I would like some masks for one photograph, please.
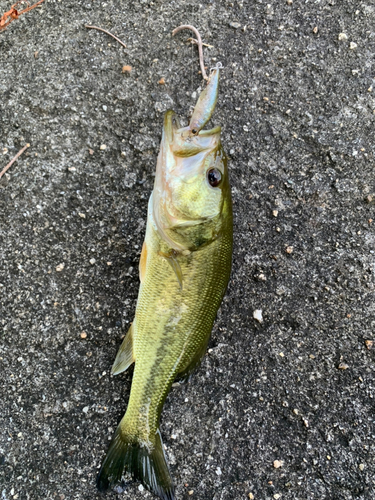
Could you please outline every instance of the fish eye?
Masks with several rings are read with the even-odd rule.
[[[209,183],[212,187],[216,187],[220,184],[222,179],[222,175],[220,171],[219,170],[215,168],[210,168],[212,169],[208,170],[207,177]]]
[[[198,131],[196,129],[192,129],[192,133],[193,135],[197,135]]]

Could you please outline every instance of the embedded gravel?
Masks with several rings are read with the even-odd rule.
[[[108,373],[134,312],[138,288],[138,261],[144,235],[148,197],[152,189],[164,111],[171,108],[186,118],[203,86],[195,47],[188,43],[189,31],[171,37],[171,30],[184,22],[195,25],[211,48],[204,48],[207,67],[223,62],[219,102],[212,123],[222,125],[222,142],[229,156],[235,220],[233,268],[230,284],[214,327],[207,355],[190,383],[173,388],[163,409],[161,430],[179,500],[273,500],[370,500],[375,498],[375,300],[375,79],[375,7],[372,1],[339,0],[153,1],[48,0],[15,21],[0,36],[0,171],[27,142],[31,146],[0,180],[0,498],[4,500],[97,500],[105,498],[96,491],[95,478],[113,432],[127,405],[132,371],[114,378]],[[137,483],[128,483],[107,494],[107,499],[155,499]],[[86,24],[101,26],[124,40],[126,50],[106,34],[84,28]],[[0,0],[0,14],[9,10],[11,2]]]

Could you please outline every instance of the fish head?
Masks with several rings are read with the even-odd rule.
[[[153,216],[158,232],[170,247],[176,250],[193,250],[219,235],[223,208],[226,200],[230,199],[230,191],[226,156],[222,147],[220,139],[221,127],[216,127],[210,130],[201,130],[192,132],[191,127],[181,127],[178,119],[173,111],[168,111],[165,115],[162,140],[157,165],[153,195]]]

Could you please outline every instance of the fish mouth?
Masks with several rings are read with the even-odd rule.
[[[165,113],[163,132],[163,141],[165,140],[170,146],[173,152],[177,156],[192,156],[206,149],[211,149],[214,145],[211,139],[213,138],[220,140],[221,128],[219,125],[209,130],[200,130],[197,134],[192,134],[190,126],[185,127],[181,127],[179,119],[174,111],[170,110]]]

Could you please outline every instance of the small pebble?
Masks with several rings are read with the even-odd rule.
[[[130,74],[131,70],[132,72],[132,67],[129,65],[125,65],[124,67],[123,65],[122,72],[122,73],[126,73]]]
[[[165,80],[163,76],[158,82],[158,84],[163,85],[165,85]]]
[[[278,216],[278,210],[273,210],[272,213],[273,216],[276,217]]]
[[[249,493],[248,496],[250,500],[254,500],[255,497],[254,496],[252,493]]]
[[[89,407],[87,406],[85,406],[82,411],[87,414],[89,410]]]
[[[56,267],[56,271],[59,272],[63,271],[63,270],[65,266],[65,265],[66,264],[62,263],[57,266]]]
[[[349,50],[353,50],[357,49],[358,45],[354,42],[350,42],[349,48],[351,49]]]
[[[79,217],[83,218],[84,220],[86,217],[87,216],[83,213],[78,213]]]
[[[347,41],[348,38],[346,34],[344,33],[340,33],[338,36],[338,40],[341,41]]]
[[[144,489],[143,485],[139,485],[138,488],[139,491],[142,492],[144,491]]]
[[[359,468],[362,472],[364,470],[365,466],[364,464],[359,464]]]
[[[310,427],[309,426],[308,420],[303,418],[302,419],[302,420],[306,428]]]
[[[104,144],[103,143],[100,147],[100,150],[106,150],[107,146]]]
[[[263,321],[262,310],[258,309],[253,312],[253,318],[259,322],[260,323],[264,322]]]
[[[293,251],[293,246],[288,246],[285,251],[287,252],[285,253],[291,254]]]
[[[287,5],[292,5],[293,4],[293,0],[286,0]]]
[[[316,34],[318,33],[318,27],[314,27],[313,29],[313,33]]]
[[[276,494],[272,497],[276,500],[277,500],[281,498],[281,495],[280,494]]]
[[[277,460],[276,459],[273,463],[274,468],[278,469],[278,468],[282,467],[282,463],[283,465],[282,461]]]
[[[107,107],[108,106],[104,105],[102,107],[104,111],[107,111]]]
[[[237,29],[241,27],[241,24],[237,22],[231,22],[230,21],[229,26],[235,29]]]
[[[345,363],[341,363],[338,365],[338,369],[342,370],[346,370],[350,367]]]
[[[91,265],[94,265],[96,263],[96,259],[95,258],[91,258],[89,262],[90,262]]]
[[[82,339],[86,339],[87,337],[87,333],[86,332],[82,332],[80,335],[80,336]]]
[[[189,490],[188,493],[191,497],[192,494],[193,496],[194,490]]]

